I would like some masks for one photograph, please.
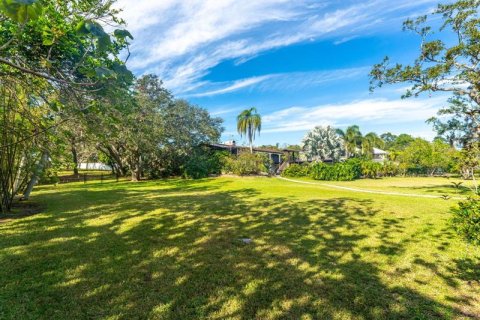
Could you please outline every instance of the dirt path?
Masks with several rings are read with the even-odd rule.
[[[344,190],[360,193],[366,193],[382,195],[407,196],[408,197],[429,198],[444,199],[442,196],[432,195],[415,194],[409,193],[392,192],[384,191],[379,191],[363,189],[347,187],[324,183],[318,183],[314,182],[302,181],[277,176],[277,178],[283,180],[296,183],[312,185],[315,185]],[[452,197],[448,199],[461,200],[466,200],[462,197]]]

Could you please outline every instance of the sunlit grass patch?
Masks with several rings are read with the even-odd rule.
[[[448,222],[452,200],[426,199],[357,193],[314,185],[301,185],[273,178],[216,178],[197,181],[179,180],[129,182],[79,183],[38,188],[33,200],[45,205],[46,210],[37,215],[0,224],[0,284],[0,319],[40,318],[113,319],[149,318],[160,319],[331,319],[460,318],[480,314],[479,249],[468,246],[452,232]],[[412,186],[421,187],[421,179],[411,180]],[[373,181],[372,187],[387,182]],[[425,186],[433,182],[426,179]]]

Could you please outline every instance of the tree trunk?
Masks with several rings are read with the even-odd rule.
[[[137,155],[133,155],[135,156],[132,156],[132,159],[130,167],[131,173],[131,181],[139,181],[141,178],[141,157]]]
[[[78,155],[76,147],[73,143],[71,147],[72,157],[74,165],[73,171],[75,176],[77,176],[79,175],[78,166]]]
[[[35,169],[23,195],[22,200],[28,200],[32,191],[34,186],[35,186],[47,163],[48,159],[48,152],[44,151],[40,160]]]
[[[22,175],[23,167],[25,163],[25,155],[23,155],[20,161],[13,186],[13,195],[16,195],[22,184]]]
[[[134,182],[142,180],[141,179],[141,172],[139,163],[137,162],[133,167],[131,171],[132,176],[131,177],[131,181],[135,181]]]

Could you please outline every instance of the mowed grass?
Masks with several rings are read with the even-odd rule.
[[[455,197],[467,197],[473,195],[474,182],[471,180],[465,180],[453,177],[387,177],[376,179],[360,179],[352,181],[320,181],[309,178],[290,178],[292,179],[302,181],[316,182],[320,184],[329,184],[339,186],[366,190],[388,192],[412,194],[419,194],[435,196],[449,195]]]
[[[45,206],[45,211],[34,216],[0,223],[0,319],[440,319],[480,318],[480,249],[468,246],[451,230],[448,221],[453,200],[429,199],[356,193],[313,185],[302,185],[274,178],[213,178],[199,181],[170,180],[164,181],[72,184],[37,188],[32,200]],[[415,188],[422,184],[420,179],[410,179]],[[239,238],[251,238],[253,242],[245,245]],[[379,181],[370,180],[371,186]]]

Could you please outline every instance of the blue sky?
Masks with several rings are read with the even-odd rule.
[[[341,128],[357,123],[365,134],[370,131],[400,133],[405,132],[430,139],[435,135],[430,126],[424,123],[446,102],[446,96],[436,95],[400,100],[406,85],[387,87],[370,94],[368,74],[372,65],[381,61],[387,54],[393,61],[411,62],[418,52],[419,38],[402,31],[402,20],[431,12],[439,0],[355,0],[340,1],[334,0],[303,1],[268,0],[246,1],[234,0],[120,0],[116,6],[123,9],[122,15],[135,39],[131,49],[132,55],[127,66],[137,74],[156,73],[163,79],[165,86],[178,96],[206,108],[213,114],[224,119],[225,129],[223,140],[235,139],[242,142],[235,130],[235,117],[241,110],[255,106],[263,116],[263,130],[255,144],[299,143],[307,131],[318,125],[331,125]]]

